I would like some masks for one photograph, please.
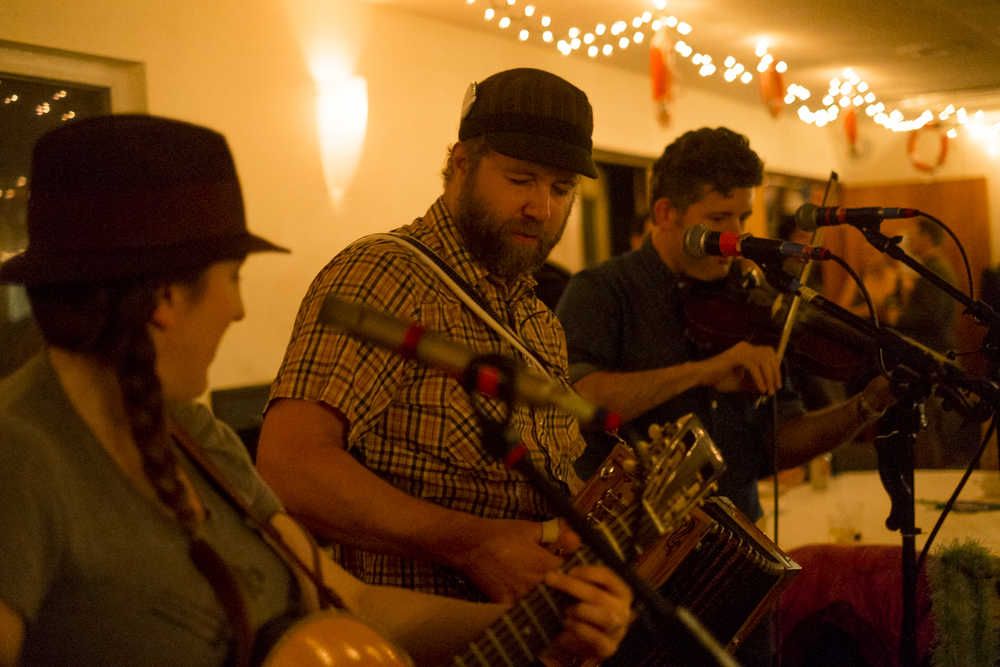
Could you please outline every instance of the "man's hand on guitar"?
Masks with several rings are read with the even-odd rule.
[[[541,524],[531,521],[495,519],[481,521],[473,531],[468,534],[463,546],[450,556],[449,562],[463,572],[494,602],[509,603],[526,594],[541,581],[546,572],[559,568],[563,560],[539,542]],[[579,539],[569,530],[561,527],[555,545],[566,550],[579,546]]]
[[[566,608],[564,615],[564,631],[541,657],[546,665],[578,664],[579,659],[603,660],[611,656],[617,649],[626,632],[632,617],[631,613],[632,595],[631,591],[620,578],[604,566],[581,566],[573,569],[568,574],[557,571],[547,573],[544,580],[547,585],[575,597],[579,602]]]

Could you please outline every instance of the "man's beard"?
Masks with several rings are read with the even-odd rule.
[[[511,279],[534,272],[541,266],[563,234],[571,207],[567,207],[566,213],[557,231],[553,234],[548,233],[543,222],[529,218],[513,218],[501,221],[480,197],[475,185],[475,172],[465,181],[459,195],[458,209],[454,214],[456,224],[470,253],[493,275],[503,279]],[[537,243],[533,246],[518,247],[508,240],[515,230],[537,236]]]

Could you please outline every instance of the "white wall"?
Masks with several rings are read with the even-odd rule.
[[[442,187],[439,174],[447,145],[456,138],[461,98],[468,83],[510,66],[535,66],[561,74],[588,92],[595,109],[595,146],[608,150],[655,157],[680,132],[705,125],[727,125],[748,135],[770,170],[824,178],[840,158],[834,132],[807,127],[787,112],[779,121],[771,118],[761,104],[741,105],[687,87],[679,89],[670,128],[662,129],[653,118],[647,77],[578,56],[565,58],[550,47],[525,45],[490,33],[470,31],[389,8],[342,0],[174,0],[168,3],[137,0],[5,0],[0,3],[0,39],[142,62],[146,66],[149,112],[205,124],[228,136],[241,175],[251,229],[294,250],[292,256],[262,255],[251,258],[244,272],[244,293],[249,317],[229,332],[213,369],[212,384],[218,387],[270,381],[280,360],[300,298],[314,274],[333,254],[357,236],[398,226],[423,213]],[[324,176],[324,151],[317,125],[317,96],[328,95],[337,100],[348,85],[337,70],[365,78],[368,102],[367,129],[354,175],[335,202]]]
[[[909,134],[890,132],[869,121],[859,121],[859,141],[863,149],[860,157],[852,158],[843,150],[838,160],[841,179],[844,183],[871,184],[901,182],[925,182],[986,177],[990,231],[990,256],[994,264],[1000,256],[1000,167],[1000,150],[992,156],[987,145],[964,132],[949,141],[944,163],[929,173],[919,170],[911,163],[908,152]],[[925,163],[935,162],[939,152],[937,130],[923,129],[914,148],[918,158]],[[1000,120],[1000,114],[987,115],[987,122],[994,123]],[[884,202],[890,206],[904,206],[906,202]],[[944,220],[949,225],[956,221]]]

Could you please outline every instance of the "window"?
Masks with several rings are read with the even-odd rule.
[[[34,144],[43,133],[77,119],[114,112],[140,112],[145,110],[144,70],[141,64],[0,41],[0,262],[25,249],[27,242],[26,219],[28,195],[30,191],[30,159]],[[37,333],[30,321],[30,311],[23,289],[13,285],[0,285],[0,377],[12,370],[38,347]]]

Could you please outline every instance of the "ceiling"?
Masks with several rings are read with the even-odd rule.
[[[674,80],[676,85],[706,88],[747,101],[760,101],[759,84],[726,83],[722,77],[724,58],[732,56],[757,76],[755,46],[763,36],[770,41],[769,53],[788,64],[783,84],[798,83],[813,92],[806,104],[817,110],[832,80],[851,67],[889,109],[898,108],[908,119],[927,109],[937,114],[948,104],[967,107],[969,112],[1000,110],[1000,0],[668,0],[662,12],[649,0],[516,0],[512,6],[505,0],[379,0],[386,4],[476,30],[506,35],[515,42],[522,27],[531,31],[530,43],[541,45],[539,20],[543,14],[550,15],[554,42],[568,37],[570,26],[591,33],[599,22],[609,26],[620,19],[630,22],[626,35],[633,35],[632,18],[650,10],[654,18],[672,15],[693,27],[686,37],[668,28],[670,39],[683,39],[697,52],[711,55],[719,70],[709,77],[700,77],[690,59],[676,57]],[[650,24],[645,24],[645,42],[597,59],[640,72],[648,72]],[[505,13],[513,19],[510,27],[502,30],[496,24]],[[524,18],[524,5],[531,3],[537,8],[532,18]],[[498,12],[492,21],[484,21],[484,11],[492,6]],[[581,50],[568,57],[589,58]]]

